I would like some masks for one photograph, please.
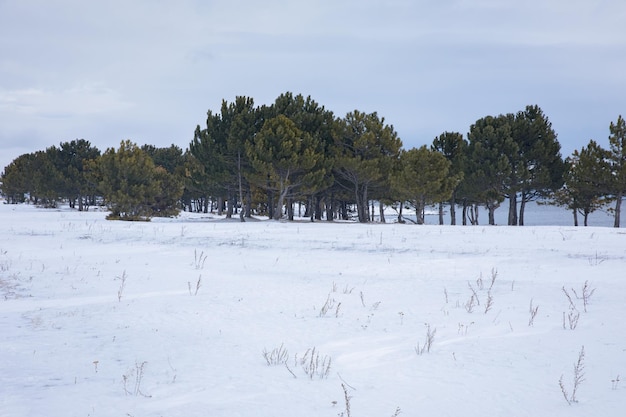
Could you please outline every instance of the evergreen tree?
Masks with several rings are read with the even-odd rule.
[[[29,173],[32,186],[31,193],[31,198],[35,203],[44,207],[53,208],[57,206],[58,201],[62,199],[65,189],[65,181],[62,173],[54,163],[58,158],[59,151],[56,147],[52,146],[43,151],[38,151],[34,153],[34,157],[32,161],[32,171]]]
[[[402,195],[409,196],[408,200],[415,209],[417,224],[424,224],[424,214],[426,206],[432,204],[449,199],[456,184],[456,180],[450,177],[449,172],[451,162],[440,153],[423,146],[417,149],[413,148],[400,154],[400,162],[401,170],[394,178],[394,188],[401,191]]]
[[[465,160],[467,156],[467,143],[464,139],[462,133],[452,132],[445,132],[434,139],[432,144],[431,149],[442,154],[450,163],[449,175],[456,183],[449,200],[451,225],[456,225],[456,216],[457,192],[464,175]],[[443,219],[440,217],[440,224],[443,224]],[[441,203],[440,204],[440,213],[442,212]]]
[[[61,194],[69,200],[70,207],[74,208],[77,201],[78,203],[78,210],[82,211],[85,205],[88,201],[88,196],[95,194],[95,185],[89,182],[84,172],[84,167],[85,161],[98,158],[101,152],[96,148],[91,146],[90,142],[82,139],[62,143],[55,154],[54,163],[63,178],[62,185]]]
[[[226,124],[228,130],[226,136],[226,160],[230,168],[231,180],[234,184],[238,194],[238,200],[242,206],[240,213],[240,219],[243,223],[245,217],[251,217],[251,193],[250,186],[247,180],[246,174],[250,169],[250,163],[246,156],[246,143],[251,143],[259,128],[259,121],[258,112],[254,105],[253,99],[248,97],[237,96],[234,103],[227,104],[223,101],[222,108],[222,119]],[[247,198],[243,197],[245,192]]]
[[[218,199],[218,206],[219,214],[222,214],[222,200],[227,197],[228,184],[230,177],[225,154],[226,144],[226,136],[222,127],[221,116],[208,111],[207,115],[206,128],[202,129],[197,125],[193,139],[189,146],[190,152],[202,168],[202,170],[193,169],[189,172],[192,177],[192,181],[197,184],[197,189],[208,198],[213,197]]]
[[[500,116],[496,117],[488,116],[479,120],[470,127],[467,165],[465,179],[465,192],[471,193],[465,198],[480,202],[487,207],[490,225],[495,224],[495,211],[509,192],[510,176],[513,169],[510,156],[518,152],[518,146],[514,141],[511,135],[511,116]]]
[[[370,190],[380,185],[387,184],[395,162],[398,159],[402,144],[392,126],[384,124],[384,118],[379,118],[377,113],[366,114],[356,110],[347,114],[345,118],[337,122],[335,133],[335,144],[338,150],[335,162],[335,173],[341,184],[352,192],[356,203],[359,222],[366,222],[370,220],[369,206]],[[378,198],[384,197],[378,194]]]
[[[610,188],[615,200],[614,215],[614,227],[620,228],[621,207],[622,201],[626,193],[626,122],[620,114],[616,123],[611,122],[610,127],[610,131],[609,142],[610,146],[609,151],[609,158],[611,163],[612,179]]]
[[[553,193],[550,203],[572,210],[575,226],[578,226],[578,213],[583,216],[584,225],[588,226],[588,215],[611,201],[607,195],[607,187],[611,180],[612,175],[608,152],[600,147],[595,141],[591,140],[587,146],[575,151],[566,161],[566,170],[564,174],[564,186]]]
[[[512,126],[512,137],[517,145],[518,153],[509,155],[512,170],[509,183],[508,197],[510,203],[508,225],[524,225],[524,215],[526,203],[545,197],[555,190],[559,189],[563,183],[563,174],[565,166],[560,153],[560,145],[550,122],[541,109],[537,105],[528,107],[516,114]],[[519,217],[517,210],[518,195],[520,200]]]
[[[326,172],[321,168],[315,169],[323,155],[318,151],[319,147],[313,137],[297,128],[294,122],[284,115],[280,115],[267,121],[255,138],[253,143],[247,143],[247,155],[255,172],[251,177],[259,187],[274,191],[276,195],[273,212],[273,217],[276,221],[282,217],[282,209],[288,198],[307,192],[318,183]]]
[[[109,148],[100,158],[91,161],[88,165],[91,170],[96,172],[96,176],[99,180],[99,188],[111,213],[106,217],[109,219],[132,220],[147,220],[154,214],[152,210],[157,198],[161,192],[161,185],[156,177],[156,171],[154,163],[149,155],[129,140],[121,142],[119,149]]]
[[[155,197],[155,201],[151,208],[152,215],[160,217],[172,216],[178,214],[184,189],[185,167],[185,161],[182,149],[173,144],[169,147],[163,148],[158,148],[152,145],[145,145],[141,148],[152,160],[155,165],[155,179],[160,185],[160,193]]]
[[[305,98],[302,94],[294,95],[290,91],[280,95],[271,106],[262,106],[259,110],[259,118],[263,122],[279,115],[287,116],[301,131],[310,135],[318,147],[317,151],[324,156],[318,160],[314,170],[319,171],[323,170],[325,174],[319,178],[319,182],[298,197],[307,201],[307,215],[314,219],[321,219],[322,214],[320,204],[322,198],[328,199],[328,206],[332,205],[333,196],[338,194],[332,187],[334,183],[332,168],[334,161],[334,139],[332,133],[335,120],[333,113],[325,109],[309,96]],[[289,199],[287,206],[289,218],[293,219],[293,199]],[[328,220],[333,220],[332,208],[328,208],[327,213]]]
[[[2,193],[6,198],[9,204],[17,204],[26,201],[26,195],[32,191],[32,183],[30,174],[34,169],[33,164],[34,154],[23,154],[12,161],[9,165],[5,167],[0,178],[0,189]]]

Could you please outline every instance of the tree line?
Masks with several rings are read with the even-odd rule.
[[[393,127],[376,113],[366,113],[355,110],[340,118],[309,97],[287,93],[282,94],[270,105],[255,106],[253,98],[240,96],[232,102],[223,100],[219,112],[208,111],[205,125],[196,128],[186,151],[174,145],[163,149],[146,144],[140,147],[128,139],[102,153],[83,138],[33,153],[21,155],[7,166],[0,177],[0,190],[10,204],[28,200],[44,206],[54,206],[61,200],[80,210],[95,204],[105,204],[110,211],[109,218],[133,220],[175,215],[180,210],[209,212],[215,210],[229,218],[238,215],[242,222],[254,214],[293,220],[297,213],[315,220],[356,219],[360,222],[374,221],[377,209],[381,223],[385,221],[383,207],[391,205],[397,209],[398,222],[412,221],[423,225],[426,207],[439,205],[439,223],[444,224],[444,205],[449,208],[450,224],[457,224],[457,209],[461,210],[462,224],[478,224],[478,207],[487,209],[489,224],[495,224],[495,211],[508,199],[508,225],[523,225],[526,203],[538,200],[565,207],[572,211],[576,226],[580,214],[586,226],[589,213],[614,202],[615,226],[619,227],[621,202],[626,190],[626,125],[622,117],[610,125],[609,148],[604,150],[595,140],[563,160],[559,142],[548,118],[538,106],[528,106],[519,112],[481,118],[471,125],[466,136],[457,132],[444,132],[433,140],[432,144],[406,150]],[[407,207],[416,211],[416,219],[402,215]]]

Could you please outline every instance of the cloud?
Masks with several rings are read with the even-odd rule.
[[[38,118],[67,118],[124,111],[133,107],[132,103],[124,101],[119,93],[102,85],[94,84],[90,85],[77,85],[65,90],[48,90],[33,88],[9,91],[0,89],[0,112],[7,114],[15,118],[27,117]]]
[[[548,116],[556,115],[563,137],[572,138],[601,122],[586,119],[598,117],[605,126],[625,107],[626,80],[622,73],[626,63],[626,2],[615,0],[592,2],[580,0],[529,1],[489,0],[389,0],[312,0],[307,2],[234,0],[225,2],[194,0],[154,0],[87,2],[80,0],[0,2],[0,141],[36,137],[49,145],[83,136],[100,147],[118,144],[124,138],[163,144],[174,142],[186,148],[196,124],[203,124],[207,109],[218,110],[222,99],[232,100],[238,95],[252,96],[257,104],[269,104],[285,90],[308,95],[341,117],[350,110],[377,111],[396,127],[406,146],[418,145],[449,129],[465,132],[475,120],[488,114],[518,111],[527,104],[540,104]],[[595,136],[605,137],[604,129]]]

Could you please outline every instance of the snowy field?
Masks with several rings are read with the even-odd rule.
[[[106,222],[104,212],[80,212],[0,204],[0,416],[234,417],[239,416],[305,417],[476,416],[625,416],[626,405],[626,230],[607,227],[539,226],[525,227],[485,226],[467,227],[258,221],[241,224],[206,215],[182,214],[178,219],[155,219],[150,223]]]

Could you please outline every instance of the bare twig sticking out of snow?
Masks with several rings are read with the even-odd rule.
[[[563,381],[563,376],[562,374],[559,380],[559,385],[564,398],[568,404],[570,404],[578,402],[577,397],[578,390],[580,386],[585,379],[584,367],[584,363],[585,353],[583,345],[579,353],[578,359],[574,366],[573,378],[572,387],[572,391],[570,395],[567,390]]]

